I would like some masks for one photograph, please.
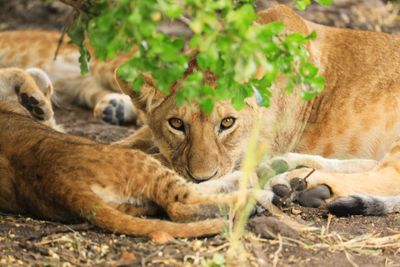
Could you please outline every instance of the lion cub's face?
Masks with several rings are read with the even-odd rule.
[[[220,102],[216,103],[213,112],[209,115],[195,107],[190,107],[187,105],[181,107],[176,104],[175,97],[170,95],[157,107],[149,114],[147,114],[147,122],[153,133],[154,140],[160,151],[178,173],[192,181],[199,182],[217,178],[229,173],[239,165],[243,153],[245,149],[245,144],[255,116],[256,110],[254,106],[248,103],[245,108],[240,111],[235,110],[229,102]]]
[[[155,88],[151,78],[145,75],[146,82],[139,91],[134,91],[128,82],[121,80],[116,77],[116,81],[123,92],[130,96],[136,107],[142,112],[144,123],[151,129],[154,143],[159,149],[162,155],[179,174],[194,182],[203,182],[211,179],[215,179],[228,174],[238,167],[246,147],[247,139],[253,125],[253,121],[258,118],[260,111],[256,102],[255,98],[248,99],[244,108],[238,112],[228,101],[217,101],[211,114],[207,114],[196,107],[191,107],[187,104],[180,106],[176,103],[175,96],[179,90],[178,86],[171,87],[170,94],[165,95]]]

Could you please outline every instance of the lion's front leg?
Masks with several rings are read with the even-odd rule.
[[[276,204],[283,204],[289,200],[296,202],[303,206],[312,207],[319,207],[338,198],[359,195],[382,196],[391,196],[400,195],[400,175],[394,168],[386,168],[382,169],[356,173],[339,173],[329,172],[307,168],[303,168],[281,174],[271,179],[265,189],[272,191],[274,194],[274,200]]]
[[[246,190],[244,197],[242,192],[237,191],[237,182],[242,173],[235,173],[235,175],[229,177],[228,181],[220,181],[221,179],[207,182],[199,184],[187,183],[186,182],[181,184],[178,192],[176,192],[175,201],[170,202],[166,205],[165,209],[172,220],[182,222],[186,222],[202,220],[209,218],[216,218],[221,217],[222,211],[226,211],[238,203],[239,199],[247,199],[252,193],[251,189]],[[208,186],[204,185],[208,182]],[[240,203],[244,205],[246,203]]]
[[[378,161],[367,159],[350,159],[346,160],[336,159],[330,159],[315,155],[295,153],[286,153],[286,154],[268,159],[260,163],[259,169],[265,168],[269,168],[275,171],[275,173],[281,173],[292,170],[298,168],[306,167],[323,170],[331,172],[351,173],[372,170],[378,163]]]

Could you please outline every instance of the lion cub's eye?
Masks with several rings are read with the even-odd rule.
[[[172,118],[168,120],[169,125],[174,129],[177,130],[184,132],[185,128],[184,130],[184,122],[180,119],[176,118]]]
[[[221,122],[220,127],[221,131],[226,130],[232,127],[235,123],[236,119],[232,117],[226,117],[228,118],[224,118]]]

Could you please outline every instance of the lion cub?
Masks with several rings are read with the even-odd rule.
[[[83,138],[60,133],[32,119],[27,110],[41,122],[52,118],[52,111],[46,95],[50,94],[51,87],[47,87],[49,91],[43,91],[42,85],[48,82],[44,73],[38,69],[25,71],[20,69],[0,69],[0,96],[4,97],[17,93],[19,101],[26,109],[16,103],[0,100],[0,184],[0,210],[15,213],[28,214],[47,219],[61,221],[69,221],[81,218],[86,218],[98,226],[115,232],[138,236],[150,236],[155,232],[165,232],[174,237],[193,237],[219,233],[225,222],[221,219],[204,219],[218,215],[220,205],[226,206],[232,203],[236,198],[234,194],[206,196],[199,193],[196,188],[172,171],[164,167],[156,160],[140,151],[99,144]],[[139,217],[155,214],[160,208],[165,210],[170,218],[181,223]],[[202,221],[186,223],[198,219]]]

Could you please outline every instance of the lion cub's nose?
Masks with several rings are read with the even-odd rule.
[[[197,181],[202,182],[209,180],[216,176],[218,173],[218,169],[216,169],[212,171],[205,173],[198,171],[199,172],[194,171],[190,171],[188,168],[187,172],[189,176],[193,179]]]

